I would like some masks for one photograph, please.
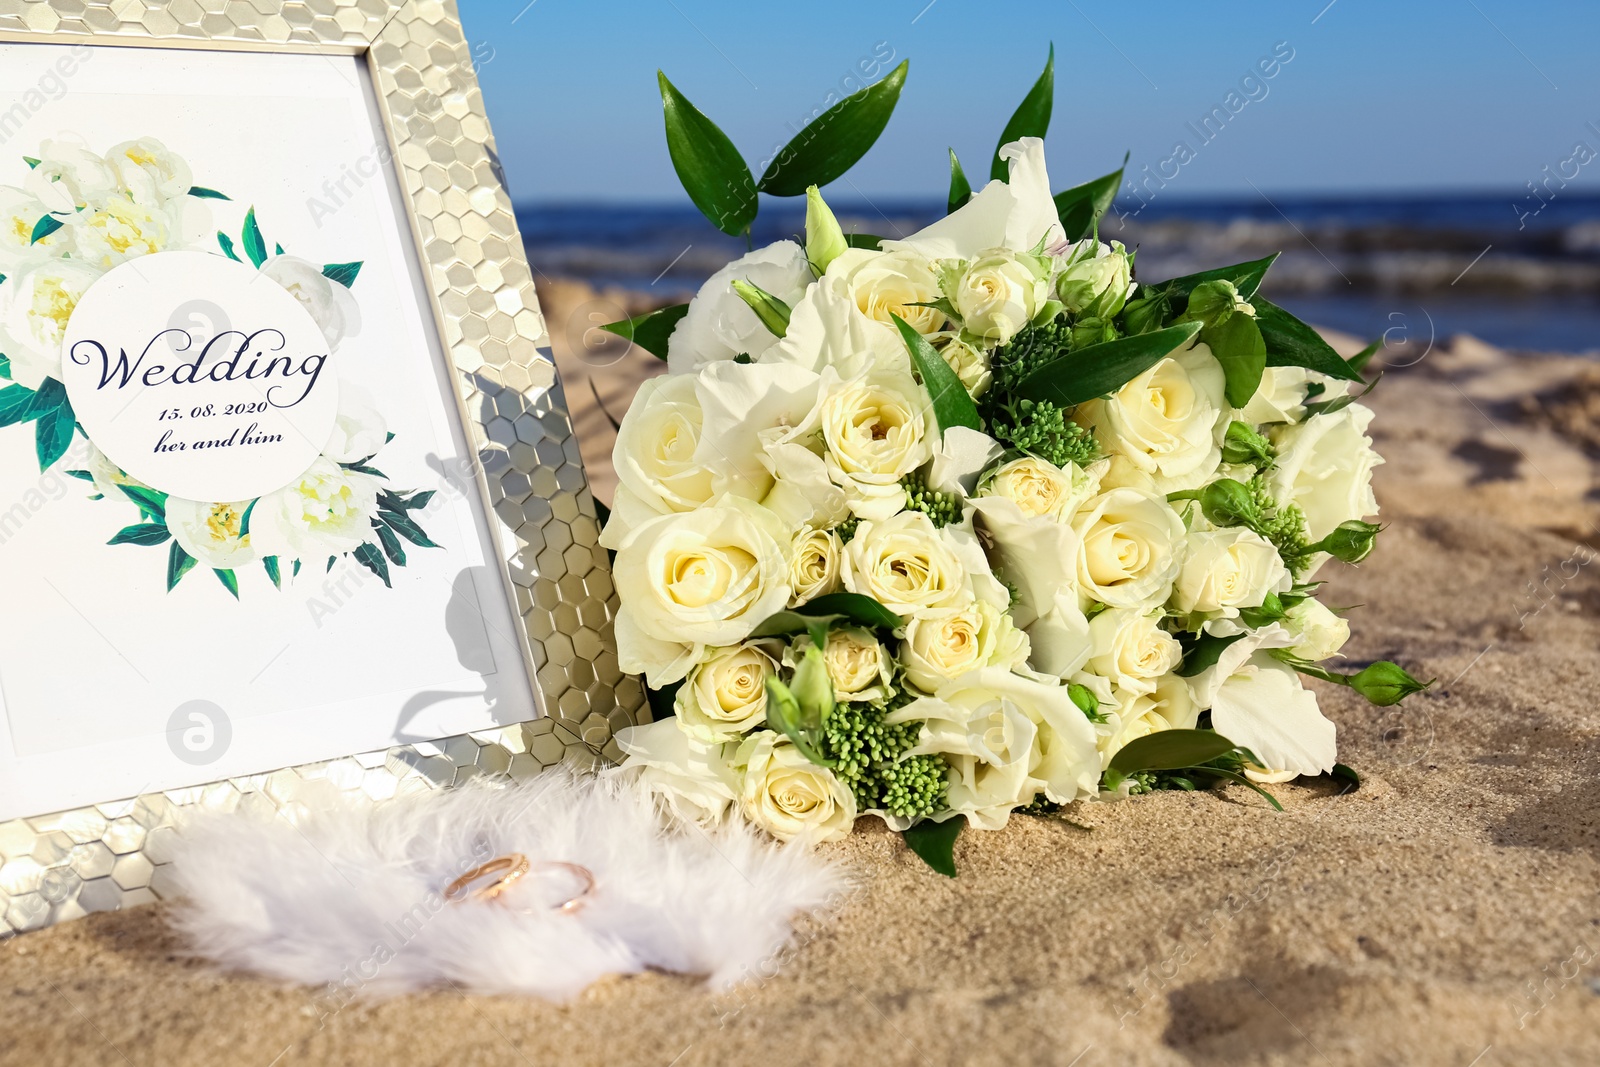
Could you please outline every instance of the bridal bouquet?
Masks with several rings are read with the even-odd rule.
[[[974,195],[953,153],[948,217],[896,240],[845,233],[817,190],[856,160],[882,129],[906,75],[904,66],[829,110],[774,159],[758,185],[717,128],[661,77],[671,156],[695,203],[727,233],[746,231],[760,191],[808,197],[804,238],[759,247],[713,275],[692,302],[609,327],[666,359],[668,373],[645,383],[620,426],[614,460],[620,483],[601,540],[615,555],[620,665],[645,677],[658,721],[622,732],[623,768],[679,816],[710,824],[739,814],[782,840],[839,838],[863,814],[880,816],[941,871],[959,827],[1002,828],[1012,813],[1228,780],[1255,788],[1303,775],[1354,774],[1336,762],[1336,733],[1301,674],[1348,686],[1384,705],[1425,687],[1386,661],[1348,675],[1326,666],[1349,636],[1348,622],[1317,600],[1319,572],[1331,558],[1357,564],[1375,545],[1371,411],[1354,401],[1370,350],[1349,362],[1258,291],[1272,258],[1155,283],[1135,281],[1135,254],[1097,234],[1122,172],[1052,195],[1041,140],[1049,110],[1050,66],[1005,130],[988,185]]]

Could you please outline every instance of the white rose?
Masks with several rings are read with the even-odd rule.
[[[53,212],[70,215],[79,209],[97,204],[117,192],[119,184],[117,175],[111,164],[79,142],[58,139],[43,142],[37,152],[39,163],[33,166],[28,175],[27,189]]]
[[[661,514],[690,511],[707,503],[713,495],[713,470],[697,459],[703,419],[694,375],[665,375],[645,380],[620,423],[613,452],[613,465],[619,483],[653,511]]]
[[[1181,567],[1185,528],[1177,512],[1161,497],[1126,487],[1104,492],[1085,503],[1072,523],[1082,542],[1077,562],[1080,591],[1088,597],[1115,607],[1147,608],[1164,602]]]
[[[697,742],[682,731],[674,718],[644,725],[622,728],[615,737],[626,758],[622,764],[602,773],[629,782],[656,801],[660,807],[682,821],[710,827],[721,824],[732,809],[739,784],[737,774],[724,758],[723,746]]]
[[[945,293],[962,321],[963,333],[990,346],[1006,344],[1033,320],[1050,296],[1048,273],[1040,267],[1039,258],[999,248],[989,250],[965,264],[958,274],[949,278]]]
[[[978,602],[966,608],[924,618],[915,618],[907,625],[901,647],[901,657],[907,681],[925,693],[934,693],[951,681],[981,667],[996,666],[1011,670],[1025,665],[1030,653],[1029,636],[1015,627],[1008,613],[985,602]]]
[[[929,339],[946,363],[954,372],[970,396],[976,399],[982,397],[992,383],[991,361],[987,352],[960,339],[957,333],[940,333]]]
[[[877,373],[827,389],[819,402],[814,422],[820,427],[826,450],[825,460],[831,479],[845,492],[850,509],[861,519],[884,520],[902,509],[906,498],[900,479],[928,461],[933,451],[929,432],[933,425],[924,390],[908,376]]]
[[[1371,484],[1373,468],[1385,461],[1373,450],[1371,438],[1365,435],[1374,413],[1362,404],[1351,404],[1337,412],[1314,416],[1302,423],[1276,428],[1271,435],[1278,451],[1277,463],[1267,473],[1268,490],[1280,506],[1297,505],[1305,515],[1309,537],[1313,542],[1322,539],[1344,521],[1376,515],[1379,509]]]
[[[349,290],[344,285],[326,278],[317,264],[289,255],[278,255],[267,259],[260,272],[275,281],[299,301],[316,323],[331,349],[337,349],[342,340],[360,333],[361,323],[359,306]]]
[[[742,644],[714,650],[708,658],[690,670],[675,699],[675,714],[683,729],[696,739],[710,743],[735,739],[766,721],[766,679],[776,674],[777,664],[767,652],[756,644]]]
[[[929,335],[942,329],[946,316],[935,308],[919,305],[938,301],[942,294],[931,264],[926,258],[909,251],[887,252],[853,248],[847,250],[830,263],[819,284],[848,295],[857,310],[867,319],[878,323],[899,337],[892,316],[901,318],[920,334]]]
[[[840,627],[829,632],[823,655],[824,663],[834,690],[835,700],[843,702],[865,702],[885,700],[890,694],[893,663],[888,651],[881,645],[870,631],[851,627]],[[809,638],[801,638],[786,657],[786,663],[791,666],[798,666],[798,658],[810,644]]]
[[[1174,674],[1166,674],[1155,681],[1153,688],[1145,692],[1119,690],[1116,714],[1117,729],[1102,742],[1103,765],[1108,765],[1112,756],[1132,741],[1149,734],[1171,729],[1193,729],[1197,725],[1199,712],[1185,680]]]
[[[138,257],[164,251],[177,243],[173,216],[163,207],[138,203],[121,193],[105,199],[99,206],[79,213],[73,217],[70,226],[76,256],[92,266],[106,270]]]
[[[1315,599],[1308,597],[1288,609],[1284,625],[1297,640],[1290,650],[1296,657],[1313,662],[1320,662],[1336,655],[1348,640],[1351,632],[1348,621],[1333,612]]]
[[[373,536],[371,521],[378,512],[377,495],[382,483],[375,477],[342,468],[326,458],[318,458],[306,472],[288,486],[258,499],[251,514],[251,540],[259,555],[315,561],[354,550]]]
[[[1196,342],[1189,349],[1170,356],[1128,382],[1110,398],[1080,405],[1073,418],[1093,430],[1105,448],[1151,478],[1154,490],[1160,493],[1196,488],[1211,479],[1221,462],[1220,432],[1225,429],[1231,410],[1224,400],[1225,374],[1207,346]]]
[[[339,409],[334,428],[322,454],[337,463],[355,463],[374,457],[387,442],[388,432],[386,420],[373,404],[370,395],[359,386],[341,381],[339,388]]]
[[[805,528],[795,539],[790,568],[790,582],[793,590],[789,606],[795,607],[821,596],[835,592],[840,588],[843,546],[837,534],[830,531]]]
[[[739,497],[728,496],[709,506],[689,512],[658,517],[631,529],[618,547],[613,572],[615,585],[623,594],[615,626],[620,666],[626,673],[645,674],[656,689],[682,678],[707,646],[731,645],[743,641],[758,624],[787,605],[790,594],[790,536],[773,513]]]
[[[37,224],[48,212],[43,203],[30,193],[13,187],[0,187],[0,272],[9,276],[19,276],[36,263],[61,255],[71,247],[71,231],[59,229],[35,242],[32,237]]]
[[[1071,700],[1065,685],[1046,685],[994,667],[971,672],[941,688],[935,697],[923,697],[884,717],[887,724],[924,720],[926,724],[913,752],[942,754],[951,767],[948,801],[951,811],[965,815],[975,828],[998,829],[1005,825],[1013,808],[1029,803],[1042,791],[1051,802],[1065,804],[1096,792],[1102,766],[1092,725]]]
[[[1064,237],[1048,179],[1042,138],[1024,137],[1000,147],[999,155],[1009,166],[1007,181],[991,181],[965,205],[910,237],[882,242],[885,250],[912,250],[929,260],[968,260],[991,248],[1025,250],[1057,244]]]
[[[106,160],[116,174],[121,189],[137,202],[153,206],[186,196],[194,184],[191,169],[184,159],[166,148],[160,141],[147,137],[117,145],[106,154]]]
[[[1002,465],[985,478],[979,490],[979,495],[1001,497],[1014,501],[1026,516],[1046,516],[1059,521],[1069,521],[1080,507],[1096,490],[1095,479],[1073,463],[1064,470],[1038,457],[1024,456]]]
[[[1175,586],[1174,603],[1180,612],[1219,613],[1221,618],[1237,618],[1240,609],[1261,606],[1267,594],[1286,591],[1292,580],[1275,547],[1257,534],[1242,527],[1190,532],[1187,538],[1184,562]]]
[[[941,537],[926,514],[907,510],[881,522],[862,521],[844,551],[844,584],[849,591],[869,596],[897,614],[914,617],[935,614],[971,604],[974,594],[969,576],[954,546]]]
[[[1158,627],[1158,618],[1140,609],[1112,608],[1101,612],[1089,622],[1093,650],[1087,664],[1088,669],[1109,680],[1121,690],[1135,694],[1153,692],[1158,678],[1175,669],[1183,658],[1182,647],[1174,636]]]
[[[0,287],[0,350],[10,357],[12,380],[36,391],[47,377],[60,378],[62,343],[68,321],[82,296],[104,273],[78,260],[63,259],[44,262],[20,277],[9,278]]]
[[[166,504],[166,525],[174,540],[183,550],[204,566],[220,570],[236,569],[256,561],[259,555],[251,544],[252,534],[241,534],[241,523],[249,501],[214,503],[205,503],[169,497]]]
[[[781,841],[801,840],[811,843],[840,840],[849,834],[857,812],[853,793],[828,770],[810,762],[788,739],[770,731],[758,731],[741,745],[735,762],[744,767],[739,801],[746,818]]]
[[[717,271],[702,286],[668,339],[668,369],[673,374],[690,373],[713,361],[730,360],[741,354],[757,359],[777,342],[776,338],[732,287],[734,280],[750,282],[794,308],[814,279],[803,248],[794,241],[784,240],[753,250]]]

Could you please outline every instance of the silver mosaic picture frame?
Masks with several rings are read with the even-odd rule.
[[[612,628],[616,599],[597,518],[513,210],[501,176],[468,45],[452,0],[294,0],[177,0],[0,0],[0,41],[362,56],[371,73],[443,349],[454,370],[455,397],[468,440],[478,457],[477,479],[514,609],[528,682],[542,716],[526,723],[0,823],[0,936],[161,899],[178,816],[184,807],[275,811],[291,819],[353,793],[375,799],[455,784],[477,775],[524,776],[561,762],[617,759],[614,731],[647,717],[642,684],[619,671]]]

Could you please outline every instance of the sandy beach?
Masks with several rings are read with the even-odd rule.
[[[1351,663],[1393,658],[1439,685],[1398,709],[1379,709],[1317,682],[1326,712],[1338,723],[1341,758],[1365,777],[1355,793],[1324,781],[1276,788],[1284,814],[1244,789],[1154,795],[1115,805],[1078,805],[1072,820],[1018,817],[1003,832],[962,836],[957,881],[937,876],[870,820],[834,851],[864,883],[835,920],[809,928],[760,981],[715,997],[686,977],[655,975],[602,982],[569,1006],[441,991],[317,1016],[312,991],[215,971],[184,956],[159,906],[94,917],[0,943],[0,988],[7,992],[0,1061],[7,1064],[590,1064],[692,1067],[714,1064],[1254,1065],[1301,1064],[1579,1065],[1600,1062],[1600,584],[1594,561],[1600,485],[1600,380],[1593,359],[1506,353],[1463,337],[1428,350],[1393,350],[1376,393],[1377,491],[1389,530],[1361,568],[1330,565],[1331,604],[1355,605]],[[628,298],[543,279],[539,284],[596,495],[609,498],[611,429],[601,405],[619,417],[639,380],[662,367],[649,355],[596,339],[590,326]],[[1347,354],[1361,342],[1334,337]]]

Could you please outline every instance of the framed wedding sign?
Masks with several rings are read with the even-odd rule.
[[[176,810],[184,805],[316,807],[351,791],[378,797],[483,773],[531,771],[578,753],[603,753],[644,702],[641,687],[618,670],[611,625],[614,595],[595,514],[474,75],[474,56],[451,3],[354,0],[278,4],[0,1],[0,661],[0,934],[158,897]]]

